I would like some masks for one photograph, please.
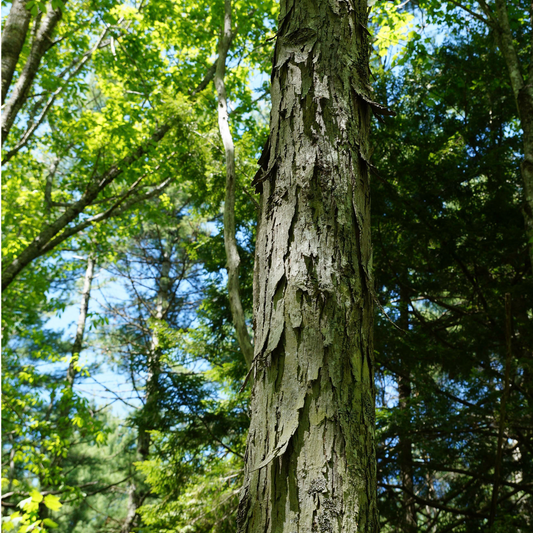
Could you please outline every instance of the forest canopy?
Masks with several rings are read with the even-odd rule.
[[[256,309],[261,254],[258,223],[288,199],[282,193],[264,197],[284,170],[275,156],[274,117],[289,124],[288,103],[330,114],[326,75],[296,89],[288,73],[316,36],[313,29],[292,31],[297,3],[272,1],[106,0],[13,0],[2,4],[2,530],[15,532],[113,532],[234,533],[243,525],[241,487],[250,481],[248,432],[259,392],[258,339],[274,354],[290,340],[274,321],[289,278],[271,280],[272,323],[267,335],[260,334]],[[426,533],[529,532],[533,528],[533,5],[522,0],[436,1],[432,0],[332,2],[346,5],[365,21],[354,26],[366,65],[328,70],[329,78],[364,79],[369,72],[369,87],[350,87],[355,96],[349,105],[362,112],[346,122],[362,131],[355,166],[368,184],[372,214],[354,212],[360,263],[358,286],[367,295],[360,319],[372,329],[374,341],[362,340],[368,355],[371,396],[360,396],[361,417],[376,445],[364,460],[377,472],[375,498],[379,516],[364,531]],[[327,489],[314,480],[308,492],[326,511],[316,519],[317,530],[332,532],[341,513],[325,496]],[[294,431],[256,469],[273,471],[298,440]],[[309,193],[307,206],[297,205],[294,212],[322,216],[322,204]],[[321,142],[327,136],[305,123],[301,138],[283,139],[287,147],[307,136]],[[329,169],[316,164],[309,180],[325,188]],[[289,246],[311,236],[286,230]],[[291,316],[297,330],[305,319]],[[282,389],[281,376],[271,387]],[[332,6],[327,16],[340,16]]]

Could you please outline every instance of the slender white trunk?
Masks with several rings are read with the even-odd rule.
[[[218,124],[225,151],[226,169],[226,189],[224,209],[224,241],[227,260],[228,286],[229,302],[238,342],[249,369],[253,358],[253,347],[245,320],[244,312],[240,296],[239,281],[239,270],[240,258],[237,246],[236,235],[235,208],[235,189],[236,185],[235,162],[235,153],[233,139],[229,128],[226,90],[224,81],[227,56],[232,39],[231,20],[231,0],[225,0],[224,24],[219,42],[217,63],[214,80],[218,98]]]

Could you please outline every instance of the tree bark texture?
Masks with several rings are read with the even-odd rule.
[[[367,159],[370,101],[368,83],[367,1],[358,0],[318,2],[311,0],[282,0],[272,76],[272,104],[270,137],[259,163],[262,168],[254,181],[262,189],[260,222],[257,240],[254,283],[254,382],[251,407],[251,421],[246,454],[245,480],[240,499],[238,518],[240,533],[373,533],[378,531],[374,431],[375,420],[373,371],[370,209]]]
[[[39,22],[34,22],[38,25],[35,32],[29,55],[11,94],[4,107],[1,119],[2,147],[5,142],[19,112],[26,100],[39,68],[42,59],[53,43],[52,35],[56,27],[62,16],[61,9],[53,9],[50,3],[48,4],[46,14],[43,14]]]
[[[25,41],[31,17],[31,12],[25,7],[28,0],[13,0],[4,28],[2,32],[1,45],[1,104],[4,104],[9,88],[11,84],[18,60]]]
[[[235,197],[236,178],[235,167],[235,149],[228,121],[227,99],[224,79],[226,67],[226,59],[232,39],[231,20],[231,0],[225,0],[224,22],[218,48],[218,56],[214,80],[218,99],[218,121],[220,134],[224,145],[226,165],[226,188],[224,208],[224,243],[227,260],[228,288],[228,294],[233,321],[239,344],[247,365],[250,369],[253,356],[253,347],[245,320],[244,312],[240,296],[239,281],[239,270],[240,258],[236,242]]]

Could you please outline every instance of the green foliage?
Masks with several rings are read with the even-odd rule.
[[[224,2],[153,0],[145,2],[30,0],[30,37],[49,9],[61,9],[62,17],[4,147],[6,163],[2,179],[3,265],[13,263],[114,167],[121,171],[53,237],[67,236],[35,256],[8,287],[3,296],[3,478],[4,530],[13,532],[56,531],[63,533],[121,531],[132,508],[136,515],[130,530],[186,533],[233,532],[248,424],[249,389],[240,391],[248,372],[235,337],[227,293],[222,213],[226,171],[212,84],[201,85],[216,59]],[[398,114],[375,124],[372,185],[374,261],[379,298],[390,319],[378,313],[376,321],[378,473],[382,531],[405,531],[405,474],[410,468],[419,531],[486,531],[492,494],[505,353],[504,294],[512,294],[513,352],[499,503],[493,531],[529,531],[532,512],[531,306],[533,288],[522,214],[522,187],[519,173],[521,130],[504,64],[480,3],[428,2],[369,2],[375,98]],[[236,212],[242,300],[250,325],[257,200],[250,186],[268,131],[268,82],[279,3],[255,0],[233,4],[233,36],[226,77],[231,127],[236,147]],[[101,278],[87,320],[81,360],[63,331],[49,328],[48,319],[79,309],[80,284],[89,254],[96,256]],[[127,384],[128,394],[112,391],[125,407],[119,418],[87,399],[81,385],[99,377],[97,358]],[[529,4],[522,1],[507,4],[513,36],[522,64],[531,56]],[[30,54],[32,38],[26,38],[15,80]],[[168,124],[169,130],[157,143],[148,141],[158,128]],[[77,376],[72,387],[66,377],[70,362]],[[413,454],[408,466],[402,453],[407,441]],[[397,399],[402,379],[409,384],[409,393]],[[172,263],[165,282],[164,261]]]
[[[512,294],[514,387],[510,395],[506,421],[506,438],[496,527],[517,531],[528,531],[532,501],[525,481],[532,475],[525,463],[528,436],[520,428],[528,425],[532,415],[525,380],[530,367],[524,354],[529,353],[530,335],[531,270],[521,209],[520,136],[511,88],[504,77],[493,75],[506,69],[493,40],[481,27],[473,27],[467,34],[450,32],[454,36],[440,44],[415,39],[408,44],[395,74],[381,69],[376,91],[398,116],[375,126],[375,159],[378,170],[373,180],[374,264],[383,305],[403,331],[394,330],[385,317],[377,317],[376,344],[380,390],[378,397],[378,463],[383,531],[401,530],[408,496],[403,490],[405,475],[411,476],[418,519],[418,531],[443,530],[474,532],[486,530],[491,505],[499,416],[506,353],[504,294]],[[440,12],[435,7],[430,16],[454,29],[459,13],[445,4]],[[399,399],[401,379],[410,383],[408,396]],[[412,458],[401,457],[407,442]]]

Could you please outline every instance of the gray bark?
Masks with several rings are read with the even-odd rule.
[[[240,533],[349,533],[378,531],[374,429],[375,418],[373,373],[370,208],[367,162],[370,102],[368,80],[367,1],[358,0],[321,2],[282,0],[272,78],[271,134],[260,162],[262,169],[254,181],[262,190],[259,230],[257,239],[254,287],[255,348],[251,419],[246,455],[245,480],[240,499],[238,518]]]
[[[29,56],[23,68],[11,94],[4,107],[1,119],[2,147],[8,137],[12,126],[19,112],[26,100],[30,89],[36,76],[42,59],[47,51],[53,43],[52,36],[55,29],[62,16],[61,9],[52,9],[51,4],[47,5],[47,12],[42,17],[35,32]]]
[[[25,7],[28,0],[13,0],[2,34],[1,43],[1,104],[3,105],[13,78],[17,63],[25,41],[31,17],[30,11]]]
[[[226,186],[224,210],[224,240],[227,263],[228,282],[227,286],[231,312],[239,344],[248,368],[251,367],[253,356],[253,347],[245,320],[244,312],[240,295],[239,282],[239,270],[240,258],[237,246],[236,236],[235,207],[235,188],[236,184],[235,163],[235,154],[234,145],[228,121],[227,99],[224,79],[226,67],[226,59],[232,39],[231,20],[231,0],[225,0],[225,7],[224,22],[218,48],[218,57],[214,80],[218,98],[218,121],[220,134],[224,145],[226,165]]]

